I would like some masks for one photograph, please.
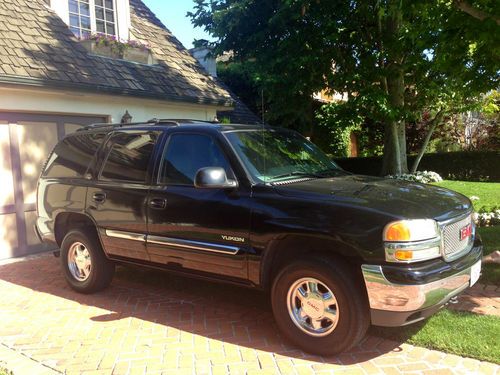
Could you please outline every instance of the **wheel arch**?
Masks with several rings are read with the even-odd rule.
[[[60,247],[65,236],[70,230],[77,229],[81,229],[89,231],[95,235],[102,247],[102,243],[98,233],[97,226],[93,219],[89,216],[83,213],[77,212],[62,212],[57,215],[54,222],[54,232],[56,243]]]
[[[352,271],[362,281],[361,267],[362,259],[355,248],[343,242],[330,238],[305,235],[288,235],[288,236],[272,241],[266,250],[262,259],[260,280],[263,288],[267,290],[271,288],[274,279],[282,268],[296,260],[308,257],[319,257],[328,258],[334,261],[345,263]]]

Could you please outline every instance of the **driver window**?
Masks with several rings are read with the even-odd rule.
[[[207,167],[220,167],[224,168],[228,176],[233,176],[226,158],[220,148],[211,137],[199,134],[175,134],[170,137],[164,153],[160,175],[159,182],[163,184],[171,184],[194,185],[194,178],[197,171],[202,168]]]

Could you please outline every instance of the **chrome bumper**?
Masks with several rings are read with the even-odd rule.
[[[387,280],[383,273],[382,267],[378,265],[362,265],[362,270],[371,309],[395,312],[413,312],[444,304],[449,300],[467,288],[470,284],[471,272],[471,267],[466,268],[459,272],[446,278],[425,284],[419,285],[394,284]]]

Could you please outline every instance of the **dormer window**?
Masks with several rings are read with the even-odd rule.
[[[96,31],[108,35],[116,35],[115,18],[115,8],[113,0],[94,0],[95,2]]]
[[[50,5],[56,12],[67,24],[76,37],[84,39],[88,38],[92,34],[102,34],[110,36],[114,36],[119,40],[129,40],[130,16],[129,0],[50,0]]]
[[[116,34],[116,21],[114,0],[68,0],[69,12],[69,25],[72,32],[79,38],[85,38],[90,36],[94,32],[115,36]]]

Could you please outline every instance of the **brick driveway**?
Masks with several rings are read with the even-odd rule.
[[[264,294],[239,288],[176,277],[150,270],[120,269],[110,288],[96,295],[78,295],[68,288],[59,269],[59,260],[48,254],[34,259],[0,266],[0,352],[8,350],[17,355],[21,355],[52,373],[141,374],[159,373],[174,374],[292,374],[337,373],[370,374],[423,373],[435,374],[470,373],[500,374],[499,366],[370,336],[359,346],[348,353],[330,358],[311,356],[293,348],[280,337],[274,324],[267,299]],[[141,281],[146,274],[150,274],[150,281]],[[132,274],[133,281],[124,274]]]

